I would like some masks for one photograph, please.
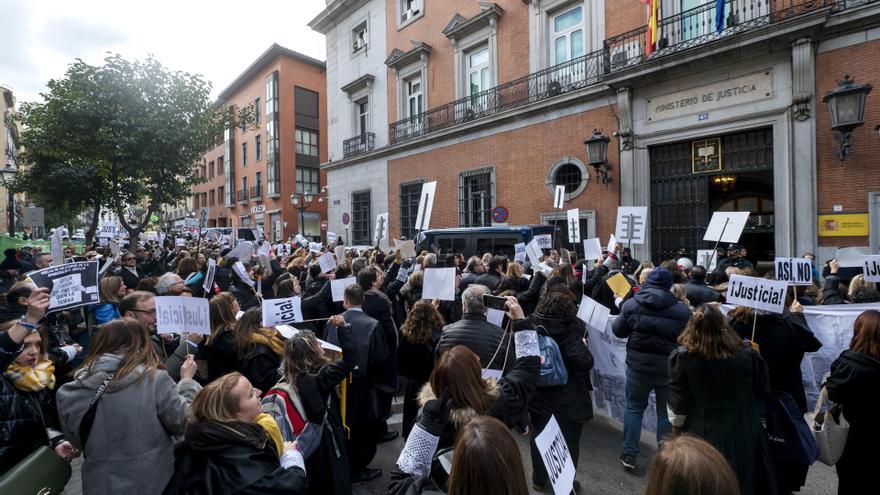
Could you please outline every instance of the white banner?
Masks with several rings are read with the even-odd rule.
[[[336,268],[336,260],[333,252],[327,252],[318,258],[318,262],[320,266],[321,272],[326,273],[332,271]]]
[[[158,334],[165,334],[174,333],[179,334],[196,333],[210,336],[209,299],[177,296],[161,296],[155,298],[157,330]]]
[[[248,285],[252,287],[256,284],[250,277],[247,271],[242,262],[238,261],[233,264],[233,270],[238,277]]]
[[[539,235],[533,236],[533,240],[536,240],[539,247],[543,249],[552,249],[552,238],[550,234],[543,234]]]
[[[608,320],[610,316],[610,309],[587,296],[583,295],[579,306],[577,316],[591,328],[599,331],[604,330],[607,325]]]
[[[543,430],[535,438],[535,443],[540,453],[555,495],[566,495],[572,492],[575,475],[575,468],[568,448],[555,417],[551,416],[550,420]]]
[[[262,308],[262,327],[269,327],[296,322],[302,322],[303,318],[301,308],[301,298],[297,296],[284,299],[271,299],[263,301]]]
[[[777,313],[783,313],[785,304],[785,297],[788,286],[786,282],[739,275],[732,275],[729,280],[726,298],[726,303]]]
[[[380,241],[387,238],[388,226],[389,213],[388,212],[377,215],[374,239],[375,239],[375,245],[379,245]]]
[[[534,239],[526,245],[526,254],[528,257],[530,262],[533,266],[538,264],[543,254],[537,239]]]
[[[812,285],[812,265],[810,261],[804,258],[784,258],[776,257],[774,263],[776,279],[787,282],[792,285]]]
[[[697,250],[697,259],[695,263],[697,265],[703,266],[707,272],[711,272],[716,268],[717,260],[716,252],[713,250]]]

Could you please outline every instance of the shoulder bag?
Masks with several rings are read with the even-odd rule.
[[[79,428],[79,435],[83,453],[84,456],[86,444],[95,420],[97,406],[99,401],[103,395],[109,383],[116,373],[111,373],[97,389],[93,397],[90,402],[89,407],[82,419]]]
[[[818,445],[820,453],[817,459],[827,465],[832,466],[838,461],[844,452],[849,430],[849,423],[845,418],[839,405],[827,410],[827,389],[823,387],[813,412],[805,414],[805,418]],[[825,413],[820,412],[824,405],[826,409]],[[835,415],[839,418],[835,420]]]

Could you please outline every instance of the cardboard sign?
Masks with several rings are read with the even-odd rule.
[[[836,250],[835,257],[840,267],[843,268],[862,267],[864,262],[864,257],[872,255],[872,251],[870,247],[849,247],[845,248],[840,248]]]
[[[248,285],[252,287],[256,284],[250,277],[242,262],[238,261],[233,264],[233,270],[238,277]]]
[[[531,242],[526,245],[526,254],[529,260],[532,265],[537,265],[540,261],[543,254],[540,247],[537,239],[533,239]]]
[[[781,314],[784,310],[786,293],[788,286],[788,282],[738,275],[732,275],[729,280],[726,298],[727,303],[738,305]]]
[[[619,242],[630,244],[644,244],[645,236],[647,229],[647,206],[632,206],[630,207],[618,207],[616,227],[616,237]]]
[[[784,258],[776,257],[774,261],[776,280],[785,281],[792,285],[812,285],[812,265],[810,261],[804,258]]]
[[[157,334],[179,334],[196,333],[210,336],[209,300],[205,298],[199,298],[175,296],[161,296],[155,298],[157,325]]]
[[[604,333],[610,316],[610,309],[587,296],[583,295],[579,306],[577,316],[591,328],[599,332]]]
[[[436,299],[451,301],[455,301],[455,287],[456,269],[452,267],[448,268],[429,268],[424,270],[424,276],[422,298],[431,300]]]
[[[335,257],[333,252],[327,252],[319,257],[318,260],[319,265],[322,272],[325,273],[333,271],[337,267]]]
[[[702,266],[705,268],[707,272],[711,272],[716,268],[717,260],[716,252],[713,250],[697,250],[697,260],[695,264]]]
[[[554,192],[554,208],[563,209],[563,207],[565,196],[565,185],[556,185]]]
[[[865,281],[870,282],[880,282],[880,255],[873,255],[863,257],[863,273]]]
[[[518,243],[514,245],[515,252],[514,257],[514,261],[522,263],[526,260],[526,243]]]
[[[216,271],[216,261],[212,258],[207,259],[207,268],[203,284],[202,285],[203,290],[207,293],[211,292],[213,288],[213,284]]]
[[[618,297],[624,298],[631,289],[631,286],[623,273],[619,272],[605,280],[607,285],[611,288],[612,292]]]
[[[342,302],[344,298],[344,294],[345,288],[351,285],[356,285],[357,283],[356,277],[348,277],[346,278],[330,280],[331,288],[332,300],[335,302]]]
[[[252,256],[254,253],[254,245],[249,241],[243,241],[234,248],[223,258],[227,259],[231,259],[233,258],[244,261],[250,261]]]
[[[387,239],[388,231],[388,225],[389,213],[385,212],[376,216],[376,225],[374,238],[375,240],[375,244],[379,246],[380,240]]]
[[[486,316],[488,322],[502,328],[503,319],[505,315],[504,311],[499,309],[487,308],[487,312]]]
[[[749,212],[719,212],[715,211],[713,215],[703,239],[707,241],[735,243],[739,241],[740,236],[745,226],[749,216]]]
[[[309,242],[308,247],[310,252],[315,253],[320,253],[322,249],[322,244],[319,242]]]
[[[552,238],[550,234],[544,234],[538,235],[533,237],[533,240],[537,240],[539,248],[544,249],[552,249]]]
[[[297,296],[284,299],[271,299],[263,301],[262,308],[262,327],[274,327],[278,325],[287,324],[295,322],[302,322],[303,318],[301,308],[301,298]]]
[[[28,273],[29,277],[38,288],[48,288],[50,292],[50,304],[48,310],[52,312],[87,305],[99,303],[98,261],[91,262],[77,262],[63,264]]]
[[[435,181],[423,183],[420,196],[420,200],[416,218],[415,229],[419,231],[427,230],[429,228],[437,182]]]
[[[591,238],[583,241],[584,248],[585,252],[584,258],[587,260],[593,261],[597,260],[602,257],[602,247],[601,242],[599,238]]]
[[[579,214],[579,210],[576,208],[567,210],[567,219],[568,241],[573,244],[581,241]]]
[[[569,450],[554,415],[550,420],[540,434],[535,437],[535,443],[543,461],[555,495],[565,495],[572,492],[575,470]]]
[[[413,240],[409,240],[401,242],[396,246],[401,255],[401,258],[406,259],[410,259],[414,258],[418,255],[415,250],[415,245]]]

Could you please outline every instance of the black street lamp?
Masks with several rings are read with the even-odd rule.
[[[329,198],[321,194],[317,194],[310,192],[301,193],[297,192],[293,192],[290,196],[290,204],[299,210],[299,216],[300,234],[305,238],[304,223],[304,212],[312,205],[314,201],[322,202]],[[326,185],[321,191],[321,193],[326,192]]]
[[[8,201],[7,205],[8,221],[8,235],[14,238],[15,230],[15,212],[14,197],[12,191],[9,190],[9,182],[11,182],[18,173],[18,169],[8,163],[5,168],[1,170],[3,181],[7,189]]]
[[[586,150],[588,164],[594,168],[596,179],[601,181],[607,188],[610,181],[609,174],[610,166],[607,160],[607,149],[610,138],[602,134],[600,130],[594,129],[593,134],[584,143]]]
[[[832,122],[832,130],[836,133],[839,143],[839,147],[837,155],[840,161],[844,161],[852,145],[851,141],[852,133],[856,128],[864,124],[864,113],[866,97],[872,89],[871,84],[858,84],[846,74],[844,79],[838,82],[838,87],[826,94],[823,100],[828,106]]]

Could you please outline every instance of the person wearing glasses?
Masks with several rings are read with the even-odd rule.
[[[122,256],[122,267],[118,270],[117,275],[121,277],[126,287],[131,290],[136,290],[138,283],[145,276],[139,272],[137,266],[138,262],[135,254],[131,252],[125,252]]]

